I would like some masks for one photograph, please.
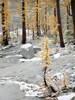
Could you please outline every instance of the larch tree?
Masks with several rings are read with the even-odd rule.
[[[75,38],[75,0],[71,0],[71,4],[72,12],[73,21],[74,33],[74,40]]]
[[[38,39],[41,34],[40,29],[40,6],[41,0],[31,0],[31,5],[33,12],[32,10],[33,14],[32,16],[35,16],[36,14],[36,18],[34,20],[36,19],[36,34]],[[34,12],[35,9],[35,14]]]
[[[20,14],[20,16],[22,24],[22,44],[25,44],[26,42],[26,11],[27,13],[26,8],[26,0],[20,0],[20,4],[19,4],[17,9],[19,14]]]
[[[1,43],[5,46],[8,45],[8,41],[9,31],[9,19],[10,15],[9,6],[9,0],[3,0],[1,1],[2,7],[2,12],[1,10],[2,20],[1,18],[2,22],[2,26],[3,36],[3,43]]]
[[[35,35],[37,36],[36,32],[35,34],[36,29],[36,7],[33,11],[32,17],[31,20],[30,27],[32,32],[32,36],[33,40],[35,39]]]
[[[22,0],[22,44],[25,44],[26,42],[26,24],[25,11],[25,4],[26,0]]]
[[[50,84],[49,83],[47,79],[47,68],[52,65],[50,61],[50,56],[48,55],[52,53],[52,52],[50,48],[49,49],[50,42],[48,37],[46,36],[45,35],[41,44],[41,48],[42,52],[40,52],[36,55],[40,58],[41,58],[41,59],[43,63],[44,64],[40,67],[43,68],[43,78],[44,84],[43,84],[45,88],[48,88],[48,92],[51,97],[52,95],[52,93],[56,93],[57,92],[55,88]]]
[[[60,43],[60,47],[65,47],[63,36],[62,25],[61,20],[60,7],[60,0],[56,0],[57,10],[57,15],[58,21],[59,27],[58,25],[59,33]]]
[[[39,6],[39,0],[36,0],[36,22],[37,32],[37,36],[39,36],[39,8],[38,10]]]

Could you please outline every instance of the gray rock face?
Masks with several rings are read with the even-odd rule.
[[[32,45],[28,43],[29,44],[26,44],[22,46],[21,47],[21,52],[20,53],[24,58],[29,59],[33,57],[34,57],[34,50]]]

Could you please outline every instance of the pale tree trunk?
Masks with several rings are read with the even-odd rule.
[[[57,13],[58,21],[59,27],[58,25],[59,33],[60,43],[60,47],[65,47],[63,38],[62,25],[61,20],[60,7],[60,0],[56,0],[57,6]]]

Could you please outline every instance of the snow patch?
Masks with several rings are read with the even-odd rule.
[[[10,56],[6,56],[5,58],[16,57],[22,57],[22,55],[14,55]]]
[[[16,84],[20,86],[20,90],[24,92],[25,94],[25,96],[30,96],[35,97],[33,96],[38,97],[43,97],[43,94],[41,90],[40,91],[40,86],[39,86],[35,84],[29,84],[22,81],[22,82],[17,81],[13,81],[8,77],[6,78],[2,78],[1,82],[0,83],[1,84],[6,84],[7,85],[12,84]]]
[[[75,93],[72,93],[67,95],[61,96],[60,97],[59,95],[58,100],[71,100],[75,95]]]
[[[32,61],[30,62],[36,61],[40,61],[41,59],[37,57],[35,57],[31,59],[19,59],[20,62],[29,62]]]
[[[56,53],[58,54],[54,54],[54,58],[59,58],[60,57],[60,53]]]
[[[26,44],[22,46],[21,47],[21,48],[25,48],[26,49],[32,46],[32,45],[28,43],[29,44]]]

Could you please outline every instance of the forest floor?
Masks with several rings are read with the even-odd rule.
[[[22,45],[21,43],[16,41],[17,42],[11,43],[13,44],[6,47],[1,47],[0,50],[0,100],[45,100],[42,98],[37,98],[40,97],[44,94],[40,91],[39,92],[40,85],[42,82],[43,76],[42,78],[43,73],[42,69],[40,67],[42,64],[41,60],[37,57],[35,57],[31,59],[24,59],[20,53],[20,48]],[[59,45],[53,44],[51,44],[50,47],[55,52],[52,57],[51,60],[52,66],[48,68],[48,72],[51,77],[53,77],[55,83],[55,79],[57,82],[58,80],[60,84],[61,82],[60,88],[62,84],[61,80],[63,79],[63,77],[64,71],[66,74],[66,85],[72,87],[70,88],[75,88],[75,55],[74,46],[71,44],[65,46],[67,47],[63,48],[60,48]],[[58,100],[71,100],[72,97],[75,97],[75,95],[74,91],[68,91],[65,93],[63,93],[58,96]],[[38,43],[40,43],[39,40],[32,40],[27,42],[31,42],[33,46],[33,47],[37,47],[39,51],[40,49],[40,47]]]

